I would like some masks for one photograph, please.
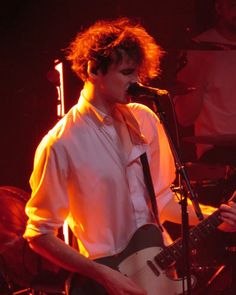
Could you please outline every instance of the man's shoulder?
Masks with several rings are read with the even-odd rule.
[[[138,115],[142,115],[153,116],[154,114],[152,110],[147,106],[143,104],[139,103],[131,102],[133,103],[129,103],[127,106],[134,115],[136,114]]]
[[[69,112],[65,114],[65,116],[60,119],[49,132],[50,135],[56,138],[60,138],[61,137],[71,128],[68,127],[72,126],[75,121],[75,109],[74,107],[68,111]]]
[[[61,144],[59,143],[66,141],[66,138],[68,138],[70,133],[71,133],[78,119],[79,114],[76,109],[76,106],[73,106],[65,115],[65,116],[60,119],[48,132],[43,138],[41,142],[41,144],[49,146]]]
[[[150,126],[155,126],[156,124],[159,120],[155,113],[147,106],[143,104],[137,103],[131,103],[127,105],[132,114],[135,118],[141,127],[149,128],[148,127],[154,128]]]

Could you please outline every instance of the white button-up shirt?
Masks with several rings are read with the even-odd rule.
[[[38,235],[52,232],[56,233],[66,219],[78,241],[81,253],[93,259],[118,253],[123,250],[134,233],[142,224],[154,223],[154,219],[151,211],[150,200],[144,181],[140,155],[147,151],[159,210],[160,211],[173,196],[169,188],[175,177],[174,163],[164,131],[157,117],[146,107],[139,104],[117,105],[117,111],[124,120],[131,139],[131,147],[127,155],[122,151],[120,139],[115,129],[111,118],[101,113],[81,96],[78,103],[65,116],[43,139],[36,152],[33,172],[30,180],[32,195],[26,206],[26,212],[29,218],[24,237],[30,239]]]

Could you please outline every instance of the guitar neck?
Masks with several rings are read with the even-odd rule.
[[[189,244],[191,248],[193,248],[199,246],[200,242],[201,242],[217,229],[217,227],[223,222],[220,218],[220,210],[216,210],[214,213],[205,219],[196,226],[189,231]],[[165,269],[180,258],[182,257],[183,244],[183,240],[179,237],[174,243],[169,246],[165,248],[159,253],[155,256],[155,260],[159,266],[163,269]]]
[[[220,211],[219,209],[202,221],[196,226],[189,230],[189,245],[191,249],[198,246],[205,239],[217,229],[217,227],[223,222],[220,218]],[[172,264],[182,257],[183,251],[183,240],[179,237],[174,243],[169,246],[165,248],[155,256],[155,260],[158,265],[163,269],[165,269]],[[236,191],[235,191],[229,201],[236,202]]]

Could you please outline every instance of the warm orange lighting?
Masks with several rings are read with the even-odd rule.
[[[64,242],[69,245],[69,230],[67,221],[65,221],[63,225],[63,232],[64,238]]]
[[[58,60],[55,60],[54,63],[55,63],[55,67],[54,67],[59,73],[59,85],[56,86],[58,93],[57,116],[59,117],[59,118],[64,116],[65,114],[64,92],[64,87],[63,68],[63,63]],[[65,221],[63,225],[63,231],[64,239],[65,243],[69,245],[69,230],[67,221]]]
[[[63,117],[65,113],[64,95],[64,90],[63,67],[63,63],[58,60],[56,60],[54,61],[55,65],[55,69],[59,72],[60,76],[59,74],[60,81],[59,85],[56,86],[58,93],[58,99],[57,112],[57,116],[59,117]]]
[[[83,245],[80,241],[79,239],[78,241],[78,245],[80,253],[81,254],[85,256],[86,257],[90,256],[89,255],[89,254]]]

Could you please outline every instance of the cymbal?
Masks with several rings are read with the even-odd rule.
[[[185,137],[182,139],[186,142],[188,142],[198,144],[208,144],[218,146],[236,146],[236,134],[226,134],[222,135],[214,135],[216,136],[208,135],[197,136]]]

